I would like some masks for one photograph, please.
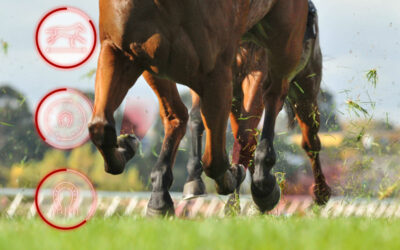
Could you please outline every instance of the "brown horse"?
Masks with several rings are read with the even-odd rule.
[[[139,76],[143,74],[159,98],[165,130],[165,137],[158,161],[152,171],[151,178],[153,188],[147,209],[148,215],[154,215],[172,213],[174,208],[169,192],[172,181],[172,168],[179,143],[184,133],[188,117],[187,112],[176,90],[175,82],[181,83],[191,88],[200,97],[202,119],[206,130],[206,144],[202,160],[204,172],[216,181],[217,191],[221,194],[230,194],[243,182],[245,171],[243,166],[235,164],[231,166],[225,148],[225,135],[232,99],[232,65],[242,36],[246,34],[266,49],[269,66],[268,83],[263,86],[263,99],[267,112],[261,141],[257,150],[253,178],[253,198],[262,211],[276,203],[281,193],[275,179],[270,173],[275,157],[272,145],[275,118],[281,108],[288,92],[290,80],[302,54],[302,42],[306,27],[308,6],[306,0],[229,0],[225,1],[205,0],[200,1],[158,0],[100,0],[100,34],[101,48],[96,77],[95,105],[92,120],[89,126],[90,135],[93,142],[103,155],[106,172],[117,175],[122,172],[127,161],[134,156],[138,142],[132,135],[124,135],[117,139],[113,114]]]
[[[303,141],[302,146],[306,152],[311,162],[315,182],[314,191],[316,203],[322,205],[327,202],[331,194],[329,187],[322,172],[319,158],[320,142],[317,134],[319,129],[319,115],[317,103],[317,97],[319,92],[322,72],[322,56],[319,44],[318,25],[318,18],[314,4],[310,1],[307,28],[304,40],[303,54],[301,63],[297,69],[295,77],[291,82],[289,89],[288,104],[290,108],[289,122],[293,126],[294,117],[290,115],[295,115],[303,133]],[[232,156],[233,163],[242,165],[250,169],[251,174],[254,174],[253,160],[257,144],[257,134],[256,129],[263,111],[262,88],[263,83],[268,80],[268,58],[264,49],[252,42],[244,42],[241,47],[233,70],[234,74],[233,89],[233,103],[230,118],[235,141]],[[202,135],[204,131],[204,126],[201,119],[199,98],[193,91],[192,96],[192,108],[190,114],[189,126],[192,136],[192,149],[187,167],[189,174],[184,189],[184,198],[192,198],[205,194],[205,187],[201,178],[202,170],[200,159],[201,153]]]

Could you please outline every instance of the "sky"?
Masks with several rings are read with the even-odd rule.
[[[400,88],[397,74],[400,69],[400,17],[398,13],[400,9],[400,1],[396,0],[337,0],[333,1],[319,0],[314,0],[319,13],[321,44],[324,57],[323,87],[334,94],[338,109],[342,120],[350,119],[346,102],[350,100],[358,101],[378,119],[386,119],[387,116],[396,126],[400,126]],[[34,32],[39,21],[46,12],[57,7],[67,5],[79,8],[88,14],[97,26],[98,22],[98,0],[70,0],[66,1],[48,0],[17,0],[15,1],[2,1],[0,11],[0,38],[9,43],[9,50],[7,56],[0,52],[0,83],[8,83],[26,95],[30,105],[33,109],[39,100],[49,91],[62,86],[67,87],[73,87],[89,91],[94,91],[94,79],[89,79],[82,77],[96,67],[99,45],[93,57],[84,65],[77,69],[66,71],[53,68],[46,64],[40,57],[36,50],[34,43]],[[127,95],[131,97],[141,97],[156,103],[156,98],[143,79],[140,79]],[[375,89],[366,79],[366,72],[371,69],[377,69],[379,79]],[[187,87],[179,87],[180,91],[187,91]],[[370,102],[376,103],[374,109],[371,108]]]

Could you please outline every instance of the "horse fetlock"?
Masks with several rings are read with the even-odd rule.
[[[323,183],[316,184],[313,186],[313,190],[315,197],[314,197],[316,204],[322,206],[327,204],[332,194],[331,188],[325,183],[327,182],[321,182]]]
[[[91,122],[88,127],[89,129],[89,134],[92,141],[100,150],[104,147],[114,147],[117,145],[116,132],[114,126],[107,122],[108,121],[98,120],[100,121]]]
[[[166,165],[164,164],[157,164],[154,168],[151,173],[151,180],[153,188],[153,192],[167,192],[170,188],[173,182],[173,176],[172,169]]]
[[[219,194],[223,195],[227,195],[233,193],[240,185],[243,181],[244,181],[246,173],[245,169],[242,165],[238,164],[234,164],[222,175],[219,177],[215,178],[216,184],[216,189],[218,193]]]
[[[257,147],[255,154],[255,165],[262,166],[268,169],[268,171],[275,165],[276,161],[276,154],[274,149],[272,145],[266,140],[264,140],[260,142],[260,143]]]
[[[201,162],[199,158],[191,157],[188,162],[187,166],[188,175],[187,182],[200,178],[203,172],[203,170]]]
[[[264,196],[272,191],[274,187],[276,182],[276,177],[269,173],[270,172],[264,173],[266,172],[255,171],[252,177],[252,185],[254,188],[254,193],[259,195],[260,196]]]

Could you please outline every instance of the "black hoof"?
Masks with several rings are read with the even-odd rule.
[[[186,200],[187,200],[204,196],[206,195],[206,190],[205,185],[202,179],[198,179],[185,183],[183,190],[183,199]]]
[[[236,188],[238,188],[244,180],[246,175],[246,172],[244,167],[240,164],[234,164],[227,170],[223,176],[217,179],[216,180],[216,189],[218,194],[222,195],[226,195],[230,194],[234,192]]]
[[[165,192],[161,191],[163,192],[152,192],[151,197],[148,203],[146,211],[146,216],[151,217],[163,217],[174,216],[175,214],[174,205],[171,197],[169,193],[170,192]]]
[[[240,215],[241,211],[240,203],[239,194],[235,192],[236,193],[231,194],[228,199],[224,207],[224,212],[225,216],[235,216]]]
[[[315,197],[314,198],[315,201],[317,205],[322,206],[326,205],[328,202],[332,194],[331,188],[325,183],[324,184],[318,185],[314,185],[313,189]]]
[[[146,212],[146,217],[152,218],[161,217],[171,217],[175,216],[175,211],[173,206],[163,209],[159,210],[157,209],[153,209],[149,207],[147,207]]]
[[[275,185],[271,192],[265,194],[261,191],[252,183],[251,186],[251,191],[253,200],[258,210],[262,213],[264,213],[273,210],[279,202],[281,197],[281,190],[278,183],[276,182],[275,181]]]

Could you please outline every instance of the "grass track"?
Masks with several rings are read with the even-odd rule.
[[[13,219],[0,218],[0,249],[8,250],[19,249],[23,250],[34,249],[69,249],[73,250],[82,249],[110,249],[156,249],[160,250],[177,249],[295,249],[400,249],[400,220],[344,218],[336,219],[306,218],[307,217],[279,218],[269,217],[184,220],[177,219],[171,220],[116,217],[109,219],[94,218],[82,228],[73,231],[63,232],[50,228],[38,219],[33,220]]]

